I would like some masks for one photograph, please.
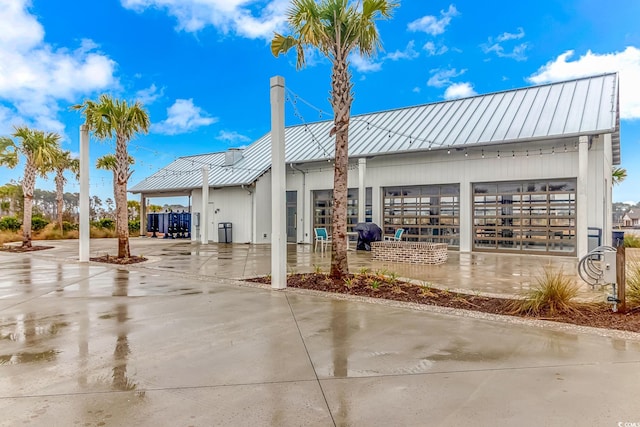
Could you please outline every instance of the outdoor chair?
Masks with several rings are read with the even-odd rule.
[[[314,252],[317,248],[318,244],[320,244],[321,250],[323,253],[325,250],[327,245],[331,243],[331,237],[328,233],[326,228],[314,228],[315,241]]]
[[[404,232],[404,230],[403,228],[398,228],[393,236],[384,236],[384,240],[387,241],[400,241],[402,236]]]

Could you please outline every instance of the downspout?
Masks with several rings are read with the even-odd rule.
[[[251,207],[250,209],[251,213],[250,222],[251,226],[251,230],[250,243],[256,243],[255,234],[254,213],[254,190],[251,190],[249,186],[242,184],[241,187],[244,190],[248,192],[248,193],[251,197]]]
[[[302,206],[301,227],[303,231],[302,241],[305,242],[305,234],[306,230],[305,225],[305,213],[306,185],[306,174],[303,170],[298,168],[291,162],[290,166],[292,170],[300,172],[302,175],[303,180],[302,187],[302,192],[303,196],[302,201]]]

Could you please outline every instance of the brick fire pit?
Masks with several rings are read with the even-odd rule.
[[[422,264],[436,265],[446,263],[448,256],[447,247],[447,243],[410,242],[402,241],[377,241],[371,243],[371,247],[373,260],[399,263]]]

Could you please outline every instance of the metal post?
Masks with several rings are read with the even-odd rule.
[[[285,138],[284,115],[284,78],[280,76],[273,76],[270,81],[271,119],[272,165],[271,169],[272,199],[271,271],[272,289],[286,289],[286,207],[285,203],[286,183],[285,160]]]
[[[79,261],[84,263],[89,262],[90,246],[90,238],[89,217],[90,207],[89,180],[89,127],[84,124],[80,126],[80,175],[79,216]]]
[[[209,169],[208,165],[202,168],[202,198],[201,209],[200,222],[201,244],[208,244],[208,214],[209,192]]]
[[[614,296],[618,299],[617,311],[620,313],[626,313],[626,273],[625,268],[626,262],[625,249],[624,244],[620,244],[616,249],[616,287],[617,295]]]

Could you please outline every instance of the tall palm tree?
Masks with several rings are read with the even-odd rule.
[[[351,76],[349,69],[349,54],[358,53],[365,57],[372,57],[381,47],[381,42],[376,24],[377,20],[390,18],[394,8],[398,6],[398,2],[391,0],[362,0],[362,2],[352,2],[344,0],[293,0],[287,14],[288,22],[293,35],[286,36],[276,33],[271,43],[271,49],[274,56],[287,52],[294,47],[297,55],[297,69],[305,66],[305,48],[316,48],[331,61],[332,67],[331,96],[330,100],[334,114],[334,125],[330,132],[330,136],[335,135],[335,154],[332,226],[332,250],[331,277],[340,278],[349,273],[347,258],[347,207],[348,135],[351,107],[353,99]]]
[[[68,170],[75,174],[76,179],[78,179],[79,171],[79,160],[71,157],[71,152],[67,150],[58,150],[53,159],[52,168],[56,174],[55,178],[56,190],[56,199],[57,221],[59,229],[63,234],[63,214],[64,192],[64,186],[67,181],[63,173]]]
[[[22,186],[24,201],[23,224],[23,234],[22,247],[30,248],[32,244],[31,225],[33,205],[33,200],[36,177],[39,175],[44,178],[52,169],[53,160],[59,148],[60,136],[56,133],[45,132],[24,127],[16,127],[13,136],[17,141],[4,137],[0,143],[2,150],[0,158],[4,164],[14,168],[17,164],[17,153],[23,154],[26,161]]]
[[[117,181],[116,169],[117,161],[115,156],[111,154],[107,154],[98,158],[96,162],[96,168],[113,172],[113,178],[114,196],[115,198]],[[135,163],[135,159],[129,155],[128,161],[130,166]],[[129,171],[127,181],[133,173],[133,171]]]
[[[130,176],[128,146],[129,141],[141,132],[148,133],[150,122],[148,114],[141,103],[137,101],[130,105],[125,101],[113,98],[106,94],[101,94],[98,103],[87,99],[82,104],[73,106],[72,109],[80,110],[85,117],[85,122],[96,137],[101,140],[116,139],[116,145],[114,173],[114,196],[116,204],[116,232],[118,236],[118,258],[130,258],[128,221],[127,216],[127,184]]]
[[[615,167],[612,171],[612,183],[615,185],[619,184],[625,180],[627,176],[627,170],[624,168],[619,167]]]

